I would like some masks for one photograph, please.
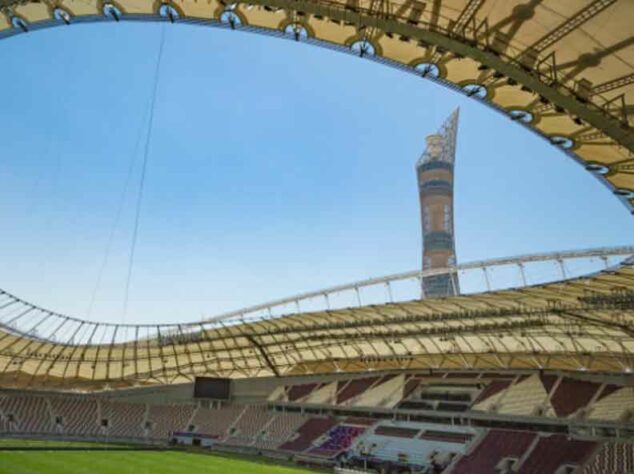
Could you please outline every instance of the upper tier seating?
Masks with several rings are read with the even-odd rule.
[[[591,401],[602,384],[563,377],[551,397],[550,401],[557,416],[564,417],[568,416],[587,406],[587,404]]]
[[[604,443],[595,453],[594,457],[586,464],[579,474],[595,474],[618,473],[627,473],[634,472],[634,443]]]
[[[192,416],[195,408],[193,405],[151,405],[149,409],[148,421],[150,422],[149,437],[155,439],[168,439],[171,432],[178,431],[186,431],[188,422]]]
[[[350,402],[355,406],[372,407],[384,407],[391,408],[397,405],[402,400],[405,377],[402,373],[401,375],[391,375],[382,377],[373,385]]]
[[[310,404],[327,404],[334,405],[336,398],[337,382],[331,382],[327,383],[321,384],[310,393],[306,397],[303,401],[303,403]]]
[[[588,418],[615,421],[628,421],[634,412],[634,387],[624,387],[615,390],[606,396],[602,395],[592,406]]]
[[[498,412],[504,414],[524,416],[534,416],[540,413],[552,413],[552,408],[548,400],[548,394],[538,374],[529,376],[521,376],[515,380],[516,382],[506,386],[506,382],[494,382],[484,389],[477,398],[472,409],[479,411],[489,411]]]
[[[7,419],[8,431],[30,433],[50,433],[55,432],[55,427],[46,398],[40,397],[16,396],[14,397],[7,397],[0,400],[0,410]],[[8,422],[11,417],[14,422]]]
[[[98,417],[98,408],[97,401],[93,399],[65,398],[59,398],[55,397],[51,399],[51,404],[54,417],[61,417],[62,423],[61,429],[64,434],[75,434],[91,436],[95,436],[101,433]]]
[[[280,449],[289,451],[302,452],[311,447],[313,442],[331,429],[337,422],[332,418],[311,418],[302,425],[297,431],[297,436],[289,441],[280,446]]]
[[[537,375],[533,375],[511,386],[505,391],[504,396],[497,412],[505,414],[529,416],[535,415],[538,408],[544,407],[547,412],[549,407],[547,400],[548,394]]]
[[[588,459],[598,445],[594,442],[575,440],[570,440],[562,435],[553,435],[546,437],[540,437],[539,441],[531,450],[530,454],[524,461],[519,468],[518,474],[555,474],[560,467],[564,465],[569,465],[580,466]]]
[[[405,381],[403,392],[403,397],[404,399],[410,396],[416,389],[422,381],[422,379],[418,377],[407,375]]]
[[[486,411],[488,404],[484,406],[484,402],[488,400],[495,395],[507,389],[511,385],[512,381],[508,380],[493,380],[480,392],[478,396],[474,401],[474,408],[481,410]]]
[[[493,474],[497,465],[505,458],[514,458],[519,459],[525,454],[535,440],[536,435],[532,433],[513,431],[491,430],[476,446],[474,450],[467,455],[462,457],[454,466],[451,472],[453,474]]]
[[[349,401],[360,395],[374,384],[379,381],[379,377],[366,377],[368,378],[355,379],[348,381],[339,382],[337,392],[337,404],[345,404]]]
[[[297,402],[309,395],[312,391],[316,389],[321,384],[315,383],[305,384],[295,385],[288,387],[287,391],[288,401],[291,402]]]

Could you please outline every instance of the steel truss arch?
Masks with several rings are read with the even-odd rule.
[[[31,305],[0,290],[0,379],[4,386],[57,385],[88,389],[143,384],[187,382],[197,375],[209,374],[233,377],[248,377],[412,368],[439,369],[468,369],[549,368],[553,369],[628,372],[634,365],[634,267],[631,257],[624,263],[590,275],[538,285],[446,298],[388,303],[248,319],[244,316],[195,323],[130,325],[97,323],[64,316]],[[537,262],[633,255],[634,247],[621,247],[508,258],[463,265],[476,269]],[[363,284],[384,284],[409,273],[344,286],[348,288]]]

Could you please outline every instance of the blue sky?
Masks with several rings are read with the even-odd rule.
[[[312,46],[246,33],[181,25],[167,25],[128,314],[121,315],[142,153],[136,142],[143,141],[161,25],[112,23],[57,28],[19,35],[0,42],[2,105],[0,112],[0,236],[0,287],[45,307],[81,317],[114,321],[183,321],[326,286],[419,267],[421,238],[414,163],[424,148],[424,137],[435,130],[456,106],[461,106],[456,172],[456,224],[458,261],[465,261],[526,253],[632,243],[634,221],[625,208],[586,171],[544,140],[492,110],[429,81],[361,59]],[[132,165],[131,185],[124,194],[126,178]],[[122,213],[115,227],[117,209],[122,201]]]

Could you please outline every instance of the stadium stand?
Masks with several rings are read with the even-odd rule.
[[[420,430],[416,428],[410,428],[395,426],[391,426],[379,425],[375,430],[375,434],[382,436],[400,438],[415,438],[419,434]]]
[[[14,432],[37,433],[51,433],[55,431],[55,427],[52,420],[47,400],[42,397],[6,397],[0,400],[0,412],[4,413],[7,421],[8,431]]]
[[[474,437],[474,433],[467,433],[446,431],[442,431],[435,429],[437,430],[425,430],[418,438],[433,441],[437,441],[449,443],[453,443],[464,444],[470,442]]]
[[[272,450],[276,449],[289,440],[304,423],[308,420],[307,416],[297,413],[275,412],[254,443],[254,447],[259,449]]]
[[[439,426],[425,423],[386,421],[379,424],[365,433],[354,445],[352,451],[354,456],[359,459],[371,459],[406,466],[415,466],[427,468],[436,465],[446,467],[455,456],[466,452],[473,439],[477,436],[477,432],[469,428],[461,428],[447,427],[439,432]],[[418,435],[428,433],[425,437]]]
[[[351,446],[355,439],[365,432],[368,427],[362,426],[357,426],[346,424],[340,424],[331,429],[326,435],[326,439],[310,450],[309,453],[316,455],[328,457],[334,457],[346,450]]]
[[[602,395],[590,408],[587,417],[596,419],[618,421],[630,421],[634,412],[634,387],[627,387],[619,388],[611,387],[602,391]]]
[[[331,382],[322,384],[305,398],[304,403],[309,404],[335,404],[337,386],[337,382]]]
[[[580,467],[591,455],[598,445],[594,442],[575,440],[570,440],[561,435],[552,435],[547,437],[540,437],[537,443],[530,449],[530,453],[519,466],[518,474],[532,474],[536,473],[545,474],[556,474],[563,465],[572,468]]]
[[[252,445],[263,430],[269,423],[274,415],[274,413],[261,406],[248,406],[230,429],[228,438],[226,440],[227,444],[244,445]]]
[[[281,445],[279,449],[287,451],[302,452],[312,447],[312,446],[315,441],[326,433],[337,423],[335,419],[329,417],[325,418],[311,418],[304,423],[296,432],[296,436],[285,443]]]
[[[562,377],[550,399],[550,402],[554,410],[556,416],[565,417],[570,415],[587,406],[601,387],[601,384],[581,380],[577,380],[565,377]]]
[[[534,375],[526,378],[522,378],[516,383],[510,386],[503,394],[496,407],[496,412],[505,414],[530,416],[547,413],[551,410],[548,400],[548,395],[538,375]],[[541,408],[542,412],[538,412]]]
[[[275,386],[262,393],[262,402],[226,403],[219,405],[185,398],[179,403],[162,403],[167,398],[149,390],[147,396],[113,398],[111,394],[81,397],[75,394],[28,395],[23,392],[0,391],[0,429],[6,434],[77,437],[155,443],[200,444],[207,447],[290,457],[302,462],[321,464],[369,465],[380,471],[383,467],[420,472],[470,473],[513,472],[520,474],[602,473],[627,472],[634,462],[634,448],[621,440],[633,435],[629,418],[634,399],[633,387],[559,374],[513,374],[511,379],[476,372],[471,376],[440,374],[418,376],[408,398],[394,407],[385,406],[384,400],[396,391],[400,400],[410,378],[401,373],[396,377],[382,376],[328,381],[325,377],[313,384],[280,385],[285,395],[272,401],[271,393],[281,393]],[[325,389],[329,391],[328,404],[314,404],[305,402]],[[446,404],[465,404],[467,410],[454,415],[439,408]],[[355,406],[364,397],[378,404],[374,407]],[[561,428],[574,430],[576,437],[571,439],[556,431]],[[500,412],[480,410],[493,399]],[[510,420],[514,423],[524,420],[522,427],[498,428]],[[551,425],[541,425],[538,417],[550,416]],[[550,407],[550,412],[536,413],[535,407]],[[292,392],[295,401],[287,401],[289,393],[297,386],[303,387]],[[464,415],[478,426],[465,426]],[[564,425],[567,415],[571,427]]]
[[[470,453],[460,459],[453,467],[452,474],[494,473],[498,470],[510,469],[516,467],[517,462],[528,450],[536,439],[536,435],[532,433],[513,431],[491,430],[485,436],[475,447]]]
[[[261,449],[275,449],[290,439],[300,427],[309,419],[304,415],[297,413],[284,413],[275,413],[268,424],[263,429],[263,433],[254,444],[255,447]]]
[[[305,398],[312,392],[321,385],[317,383],[311,383],[307,384],[294,385],[287,388],[287,397],[288,401],[293,402],[298,402]]]
[[[617,473],[627,473],[634,472],[634,443],[604,443],[595,453],[594,457],[580,470],[580,474],[594,474]]]
[[[193,415],[195,406],[191,405],[149,405],[148,424],[149,428],[148,437],[154,439],[163,440],[169,438],[171,432],[176,431],[186,431],[188,422]]]
[[[118,438],[145,438],[145,429],[144,424],[147,407],[145,404],[133,403],[126,403],[105,401],[101,403],[101,408],[102,426],[106,431],[107,435]]]
[[[357,396],[351,405],[362,407],[382,407],[391,408],[397,405],[403,399],[403,393],[405,377],[402,373],[399,375],[391,375],[382,377],[371,387]]]
[[[101,432],[98,417],[98,409],[97,400],[88,398],[82,399],[76,397],[68,398],[52,397],[50,400],[54,418],[60,418],[61,424],[60,423],[61,432],[67,434],[91,436],[98,436]]]
[[[225,437],[229,429],[237,420],[240,415],[245,411],[245,407],[241,406],[225,406],[218,409],[213,409],[200,407],[195,413],[192,420],[196,432],[212,436],[221,439]]]
[[[488,407],[490,407],[493,403],[488,401],[497,394],[507,389],[511,385],[512,381],[508,380],[494,380],[487,384],[474,401],[474,408],[483,411],[488,411]]]
[[[379,381],[380,377],[368,377],[366,378],[356,379],[339,382],[337,392],[336,402],[340,405],[346,404],[350,404],[350,401],[359,396],[366,390]]]

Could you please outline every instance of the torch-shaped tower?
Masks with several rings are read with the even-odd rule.
[[[427,148],[416,164],[423,235],[423,251],[422,270],[450,268],[456,266],[453,214],[453,194],[454,166],[459,109],[457,108],[444,123],[438,132],[427,137]],[[422,278],[422,298],[459,295],[459,285],[457,273],[451,272]]]

